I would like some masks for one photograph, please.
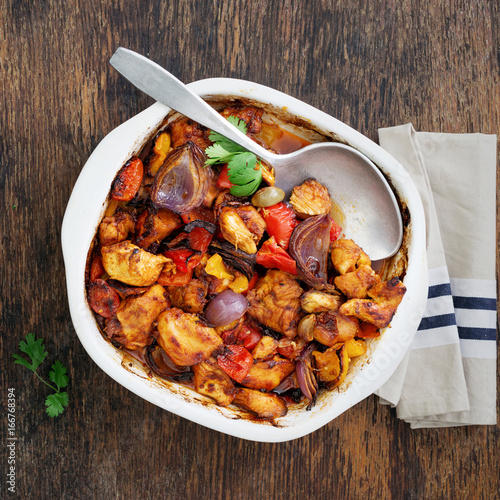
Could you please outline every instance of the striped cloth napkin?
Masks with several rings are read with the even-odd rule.
[[[414,428],[496,424],[496,310],[496,281],[495,268],[496,246],[496,136],[480,134],[449,134],[416,132],[411,124],[379,130],[380,145],[395,157],[408,171],[420,191],[426,215],[429,288],[427,306],[410,350],[390,380],[377,392],[382,402],[395,406],[398,417],[409,423]]]

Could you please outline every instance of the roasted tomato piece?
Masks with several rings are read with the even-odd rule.
[[[217,187],[220,189],[229,189],[233,187],[233,183],[229,180],[228,167],[226,163],[222,168],[219,175],[217,182]]]
[[[90,281],[94,281],[101,278],[106,273],[102,262],[102,256],[100,255],[96,255],[93,259],[91,264],[90,271]]]
[[[91,308],[98,314],[106,318],[109,318],[115,315],[120,303],[120,298],[117,292],[107,284],[107,282],[101,279],[96,279],[88,286],[88,297]]]
[[[122,168],[115,179],[113,185],[111,197],[116,200],[123,201],[128,201],[132,200],[138,191],[141,185],[144,173],[144,170],[142,162],[139,158],[131,158]]]
[[[274,236],[276,243],[286,250],[288,246],[291,235],[298,223],[295,212],[290,206],[283,202],[281,202],[266,208],[262,208],[260,212],[267,226],[266,232],[271,236]]]
[[[242,342],[244,346],[248,351],[252,351],[262,337],[261,333],[254,328],[246,324],[243,324],[240,329],[238,333],[238,341]]]
[[[240,382],[246,377],[254,361],[253,357],[247,349],[238,345],[227,345],[226,348],[227,349],[224,355],[218,356],[217,361],[220,367],[235,381]]]
[[[332,219],[331,221],[330,236],[330,241],[333,242],[337,240],[340,235],[342,231],[342,227],[338,224]]]

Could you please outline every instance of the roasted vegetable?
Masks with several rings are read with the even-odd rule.
[[[144,173],[144,170],[142,162],[139,158],[131,158],[122,168],[117,175],[113,184],[111,195],[112,198],[119,201],[128,201],[132,200],[138,191],[141,185]]]
[[[290,239],[289,252],[292,258],[296,261],[298,274],[301,279],[310,286],[320,289],[327,287],[327,268],[328,252],[330,244],[330,231],[331,221],[328,215],[320,215],[308,219],[300,223],[294,230]]]
[[[191,141],[172,150],[168,155],[164,163],[156,175],[150,194],[151,200],[156,207],[168,209],[178,213],[187,213],[200,206],[208,191],[212,173],[211,169],[204,168],[205,156],[204,152]]]

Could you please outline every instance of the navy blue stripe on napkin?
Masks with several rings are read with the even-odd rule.
[[[453,299],[454,307],[460,309],[486,310],[492,311],[496,311],[496,299],[490,298],[480,297],[476,297],[454,296]]]
[[[463,340],[487,340],[496,341],[496,329],[492,328],[486,328],[464,327],[458,326],[459,338]]]
[[[456,319],[454,313],[445,314],[425,317],[421,321],[418,330],[426,330],[430,329],[439,328],[456,325]]]
[[[451,287],[450,283],[443,283],[441,284],[433,285],[429,286],[428,295],[428,299],[445,296],[446,295],[452,295],[451,291]]]

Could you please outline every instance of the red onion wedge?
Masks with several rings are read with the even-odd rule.
[[[204,164],[206,157],[204,152],[191,141],[176,148],[169,153],[155,177],[150,196],[153,203],[156,207],[169,209],[178,213],[187,213],[200,206],[209,188],[212,172],[211,168],[205,168]]]
[[[330,243],[330,236],[331,220],[328,215],[318,215],[307,219],[299,224],[294,230],[291,236],[288,250],[293,259],[297,261],[297,269],[299,277],[307,284],[316,288],[324,288],[327,284],[327,274],[328,254]]]
[[[206,307],[204,315],[206,320],[215,327],[227,325],[243,316],[247,310],[249,306],[247,299],[242,295],[230,289],[226,289],[210,301]]]

